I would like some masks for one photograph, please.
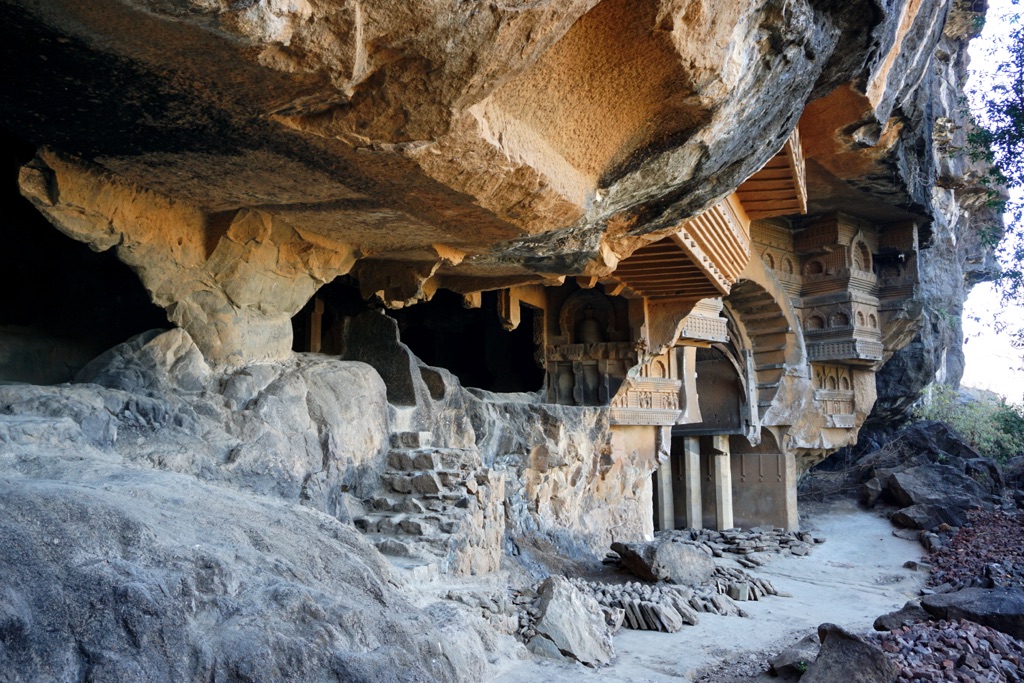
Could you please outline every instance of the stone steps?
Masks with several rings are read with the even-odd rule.
[[[366,513],[354,521],[355,526],[370,539],[383,554],[396,557],[428,560],[442,558],[448,553],[453,535],[457,535],[471,512],[477,509],[476,493],[479,489],[478,473],[483,469],[478,450],[432,447],[430,432],[400,432],[392,434],[386,468],[381,477],[381,494],[364,501]]]

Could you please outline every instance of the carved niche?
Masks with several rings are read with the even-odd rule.
[[[635,343],[626,341],[613,341],[622,337],[620,330],[625,326],[608,297],[594,289],[574,291],[562,304],[558,317],[559,333],[554,342],[545,348],[545,365],[548,376],[548,401],[564,405],[594,406],[607,405],[618,390],[628,371],[638,363],[640,350]]]
[[[673,377],[678,374],[673,361],[675,357],[674,353],[669,352],[655,358],[641,368],[638,377],[631,377],[626,379],[611,402],[611,423],[622,425],[674,425],[682,415],[680,402],[681,380]]]
[[[794,240],[794,250],[801,263],[800,305],[809,359],[817,362],[838,361],[857,364],[873,364],[881,360],[884,352],[879,321],[878,279],[873,271],[879,242],[877,231],[874,227],[851,217],[840,214],[833,214],[807,221]]]
[[[855,396],[853,388],[853,371],[848,367],[831,364],[812,364],[815,390],[813,395],[827,418],[827,427],[852,428],[856,425],[854,419],[855,405]]]

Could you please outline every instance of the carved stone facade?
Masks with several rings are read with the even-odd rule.
[[[914,222],[879,223],[836,212],[804,217],[798,212],[806,207],[803,156],[795,134],[770,164],[733,195],[680,226],[675,234],[639,248],[609,275],[546,289],[538,314],[543,319],[547,401],[565,405],[608,406],[614,436],[666,470],[657,491],[660,524],[728,524],[736,517],[795,527],[795,472],[836,447],[852,443],[874,400],[872,377],[902,333],[886,329],[908,319],[907,301],[915,293],[917,234]],[[779,187],[785,171],[792,199],[767,201],[764,187]],[[756,494],[745,492],[751,466],[757,468]],[[717,462],[737,448],[734,466]],[[693,485],[671,484],[673,470]],[[503,300],[522,298],[514,288]],[[679,453],[687,450],[700,455],[688,459]]]

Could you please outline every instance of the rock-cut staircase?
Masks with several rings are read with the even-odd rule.
[[[432,446],[430,432],[399,432],[392,435],[386,468],[381,478],[381,493],[364,501],[365,514],[355,520],[355,524],[384,555],[438,563],[442,573],[482,573],[497,568],[504,525],[502,501],[504,496],[504,479],[484,467],[478,448],[445,448]]]

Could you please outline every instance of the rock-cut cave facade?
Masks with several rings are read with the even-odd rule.
[[[567,529],[596,552],[610,541],[672,528],[798,527],[796,489],[800,472],[840,447],[853,444],[876,404],[891,408],[907,398],[883,380],[888,361],[905,370],[914,352],[932,377],[936,357],[957,358],[958,330],[939,335],[929,302],[942,296],[959,306],[965,286],[985,276],[991,258],[977,234],[998,222],[963,148],[967,127],[960,105],[968,44],[985,10],[979,3],[934,0],[873,3],[568,0],[564,2],[234,2],[122,0],[35,2],[12,0],[0,6],[11,72],[0,112],[5,135],[16,141],[19,193],[58,231],[98,252],[114,252],[175,329],[174,349],[195,348],[210,373],[229,379],[312,352],[381,377],[389,406],[368,484],[336,483],[325,499],[356,497],[342,512],[386,554],[442,556],[452,572],[473,573],[496,569],[505,533]],[[0,379],[62,381],[54,367],[82,367],[80,348],[0,357]],[[53,336],[21,328],[22,345],[46,348]],[[10,319],[0,321],[0,341],[16,336]]]

